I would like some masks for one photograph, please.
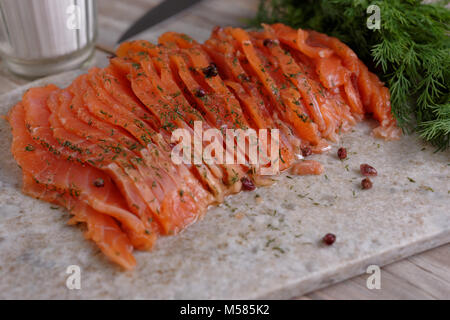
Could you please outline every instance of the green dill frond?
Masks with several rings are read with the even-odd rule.
[[[439,105],[431,107],[435,116],[435,118],[431,120],[424,121],[420,123],[418,128],[419,134],[423,139],[430,141],[440,150],[444,150],[450,146],[450,103],[445,105]]]

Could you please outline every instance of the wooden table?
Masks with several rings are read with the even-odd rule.
[[[367,275],[362,275],[324,289],[313,292],[298,298],[307,300],[312,299],[450,299],[450,244],[448,244],[411,257],[381,268],[381,290],[370,290],[366,288]],[[244,25],[246,19],[255,14],[259,0],[230,0],[226,1],[216,0],[205,0],[192,8],[162,23],[139,35],[138,38],[156,41],[158,36],[165,31],[169,30],[187,33],[201,41],[207,38],[212,27],[216,25]],[[98,0],[98,8],[99,36],[97,42],[97,48],[93,64],[102,66],[107,64],[107,56],[114,51],[115,41],[127,27],[147,10],[158,3],[158,0]],[[1,65],[0,70],[0,95],[29,82],[11,74]]]

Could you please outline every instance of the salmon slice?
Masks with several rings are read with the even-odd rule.
[[[67,160],[93,164],[98,168],[104,170],[118,181],[128,182],[124,178],[124,172],[115,163],[107,164],[105,161],[107,153],[104,153],[104,149],[111,146],[104,145],[103,149],[91,143],[80,137],[70,134],[59,125],[50,129],[49,121],[53,120],[53,124],[57,124],[57,119],[54,118],[47,107],[46,102],[47,98],[51,100],[52,96],[56,99],[56,87],[52,86],[42,88],[34,88],[29,90],[24,96],[23,101],[26,124],[33,139],[38,142],[49,152],[59,156],[63,156]],[[112,215],[122,223],[124,227],[132,231],[136,234],[136,239],[142,242],[138,247],[145,248],[150,248],[153,244],[155,240],[155,235],[150,235],[144,224],[139,218],[128,212],[114,210],[105,213]],[[98,203],[94,202],[90,203],[95,209],[101,210],[96,207]],[[80,177],[86,178],[86,176],[73,175],[75,178]],[[76,188],[70,192],[81,192]],[[130,193],[135,197],[136,191]],[[108,157],[114,157],[114,155],[108,155]],[[116,199],[122,199],[118,195]],[[47,169],[43,172],[50,172]],[[136,209],[132,205],[130,208]],[[83,159],[79,159],[82,155]]]
[[[256,129],[280,129],[280,127],[270,114],[278,112],[271,108],[260,93],[260,89],[258,85],[251,75],[243,68],[240,61],[236,56],[236,50],[229,42],[234,39],[226,35],[222,28],[216,28],[213,33],[210,39],[206,41],[203,47],[216,62],[219,68],[219,72],[225,80],[225,83],[241,102],[243,112]],[[285,160],[280,169],[283,170],[289,167],[294,158],[296,151],[296,147],[300,145],[300,141],[295,141],[296,139],[289,130],[281,130],[280,143],[280,151],[281,157]]]
[[[319,175],[323,173],[324,169],[321,163],[317,161],[313,160],[304,160],[293,165],[291,169],[291,173],[297,175]]]
[[[330,80],[341,82],[344,80],[345,92],[348,103],[351,107],[354,114],[360,117],[363,112],[362,105],[364,105],[365,111],[372,113],[381,124],[380,128],[374,130],[375,135],[389,139],[397,139],[401,134],[400,130],[396,130],[396,125],[392,115],[390,114],[389,95],[388,89],[383,86],[376,76],[369,72],[367,68],[348,47],[343,44],[338,40],[316,32],[310,32],[299,30],[297,40],[294,36],[295,30],[280,24],[272,25],[273,27],[282,42],[291,47],[296,48],[304,54],[311,58],[318,64],[318,68],[322,73],[324,78],[322,83],[328,84],[325,74],[328,74]],[[344,65],[356,76],[357,80],[348,75],[342,75],[338,78],[334,78],[329,75],[336,74],[337,69],[333,69],[338,65],[336,58],[333,58],[333,54],[342,59]],[[359,91],[358,93],[355,83],[357,83]],[[381,90],[380,94],[376,93]]]
[[[205,96],[199,97],[196,91],[193,91],[193,95],[197,97],[211,112],[218,112],[222,114],[222,119],[227,121],[220,127],[222,131],[229,129],[238,129],[245,130],[250,129],[247,120],[243,114],[239,100],[232,94],[223,81],[217,71],[217,67],[199,44],[183,35],[177,33],[169,32],[161,36],[159,40],[161,44],[165,44],[170,47],[179,49],[179,55],[184,61],[188,67],[191,76],[184,78],[192,80],[199,84],[199,88],[205,92]],[[234,166],[231,170],[227,170],[228,184],[233,186],[234,192],[240,191],[240,180],[245,177],[245,172],[252,172],[257,169],[248,164],[242,168]],[[248,162],[247,152],[240,146],[236,144],[237,140],[233,142],[237,145],[236,152],[242,154]],[[245,137],[247,147],[250,141]]]
[[[336,38],[327,36],[327,35],[313,31],[308,31],[309,37],[316,43],[326,46],[332,50],[336,56],[340,58],[343,66],[349,71],[344,76],[344,88],[348,104],[350,105],[352,110],[356,115],[356,117],[361,119],[364,112],[361,100],[356,83],[356,79],[359,75],[359,60],[355,53],[347,46]],[[321,74],[326,74],[326,69],[324,69]],[[329,68],[328,74],[332,71]]]
[[[57,114],[61,123],[67,130],[72,132],[89,140],[104,140],[105,135],[110,138],[108,139],[117,141],[117,147],[126,149],[138,156],[139,152],[144,146],[127,132],[120,127],[103,121],[90,112],[85,100],[86,96],[82,93],[86,91],[85,85],[86,81],[86,77],[79,77],[67,88],[73,97],[70,106],[65,105],[60,105]]]
[[[191,40],[187,40],[185,35],[171,32],[172,33],[165,33],[160,37],[159,42],[163,44],[168,41],[174,41],[177,45],[181,44],[180,49],[187,48],[181,51],[189,58],[189,64],[194,71],[194,75],[198,75],[197,79],[201,79],[211,90],[211,99],[214,99],[216,103],[220,102],[229,113],[234,126],[231,128],[238,128],[245,129],[249,127],[247,122],[244,116],[239,102],[234,95],[230,92],[220,76],[204,76],[204,70],[212,66],[212,61],[205,51],[201,47],[199,44]],[[217,68],[214,64],[212,68]]]
[[[283,86],[295,86],[300,94],[296,94],[296,99],[301,99],[300,103],[304,106],[304,110],[307,110],[308,114],[317,125],[322,136],[333,141],[337,140],[335,132],[338,125],[338,119],[332,116],[331,104],[326,98],[324,88],[316,83],[312,78],[306,76],[306,70],[302,64],[298,64],[288,52],[281,49],[278,39],[274,38],[274,34],[269,27],[266,26],[266,32],[262,34],[258,34],[258,38],[254,42],[260,48],[262,53],[273,67],[273,72],[283,80]],[[269,45],[264,45],[264,41],[271,41]],[[266,35],[268,37],[259,38]]]
[[[380,127],[374,129],[374,134],[379,137],[389,140],[398,139],[401,135],[401,130],[396,126],[396,122],[391,112],[389,91],[375,75],[369,71],[367,67],[360,61],[360,73],[357,80],[359,89],[366,112],[372,113],[374,118],[380,122]]]
[[[323,86],[315,70],[314,61],[301,53],[290,48],[282,45],[282,49],[286,50],[298,65],[302,67],[304,73],[307,77],[308,83],[311,87],[310,91],[316,92],[315,95],[320,102],[319,104],[321,112],[326,115],[325,119],[327,123],[334,120],[334,125],[326,130],[325,135],[330,134],[330,128],[333,128],[335,132],[339,133],[347,130],[354,125],[357,121],[362,120],[363,113],[352,113],[345,94],[344,89],[340,87],[329,90]],[[338,138],[334,136],[329,138],[332,141]]]
[[[153,50],[149,50],[152,46],[148,44],[143,45],[142,42],[136,42],[133,50],[133,46],[126,46],[126,50],[119,48],[119,52],[127,55],[142,65],[142,70],[138,68],[133,68],[132,73],[132,86],[135,93],[155,114],[162,122],[163,128],[168,127],[173,129],[182,128],[188,130],[194,126],[195,121],[202,121],[202,130],[207,130],[211,128],[203,118],[199,116],[198,111],[194,112],[182,92],[187,91],[182,87],[180,89],[171,74],[172,70],[163,66],[170,63],[168,56],[161,53],[162,49]],[[241,188],[241,184],[240,180],[244,175],[245,170],[233,165],[220,166],[224,171],[225,175],[218,173],[217,167],[212,169],[216,176],[220,176],[228,186],[232,187],[225,192],[238,192]],[[222,199],[227,194],[221,193],[223,189],[210,179],[208,174],[206,184],[215,194],[218,199]],[[155,60],[160,62],[159,74],[152,60],[141,53],[156,54],[157,56]],[[218,142],[222,140],[220,136],[215,136]],[[200,176],[202,176],[208,172],[204,169]],[[165,77],[163,82],[160,75]]]
[[[73,102],[74,106],[70,109],[80,121],[107,134],[108,136],[112,136],[122,144],[133,150],[139,150],[143,148],[141,144],[129,134],[121,128],[102,121],[100,118],[90,112],[85,103],[85,96],[82,92],[82,83],[86,79],[82,76],[74,81],[68,89],[73,96]],[[86,133],[90,131],[86,129],[84,134],[87,138],[90,136]],[[83,133],[78,130],[76,134],[83,135]]]
[[[137,184],[142,184],[142,180],[136,167],[141,162],[132,154],[128,153],[117,144],[116,141],[105,135],[103,139],[98,143],[94,143],[66,130],[58,118],[58,109],[71,105],[73,96],[67,90],[63,90],[55,94],[51,94],[47,102],[49,107],[52,112],[49,117],[49,122],[55,139],[62,142],[63,146],[74,149],[78,152],[77,156],[77,160],[107,171],[116,178],[116,183],[120,184],[125,184],[129,187],[123,189],[130,201],[130,207],[141,217],[145,217],[145,209],[140,207],[143,200],[152,201],[154,197],[145,198],[144,191],[137,188]]]
[[[359,59],[352,49],[338,39],[334,37],[328,36],[325,34],[317,32],[312,30],[308,30],[309,39],[311,39],[316,43],[321,44],[327,47],[332,50],[334,54],[341,58],[343,65],[351,72],[358,76],[359,74]]]
[[[83,102],[74,97],[71,102],[72,109],[68,107],[68,103],[62,103],[59,105],[55,106],[54,114],[56,115],[59,121],[66,130],[80,136],[84,134],[88,133],[88,137],[86,140],[92,143],[97,143],[101,144],[110,141],[110,145],[113,145],[110,152],[114,152],[116,154],[119,152],[123,154],[124,152],[129,155],[129,161],[134,161],[138,163],[141,156],[136,147],[133,151],[121,144],[119,139],[115,144],[114,137],[118,135],[116,127],[106,132],[93,128],[87,124],[80,121],[71,110],[81,108],[80,103]],[[142,166],[137,166],[140,175],[131,170],[126,165],[124,170],[132,175],[135,183],[142,183],[143,177],[145,175],[151,177],[146,170],[139,170],[145,167]],[[104,151],[108,151],[108,149],[103,148]],[[53,123],[57,123],[55,119]]]
[[[361,100],[355,84],[355,80],[359,75],[359,60],[352,50],[347,46],[335,38],[324,35],[313,31],[308,31],[309,39],[318,45],[325,46],[333,50],[333,55],[325,59],[318,58],[314,59],[316,66],[316,70],[321,80],[322,84],[328,88],[343,86],[347,101],[355,115],[361,119],[364,114],[364,112]]]
[[[113,105],[113,109],[107,114],[103,116],[104,110],[108,110],[109,106],[99,99],[99,96],[86,80],[80,90],[85,90],[85,103],[88,109],[93,113],[103,117],[103,121],[120,128],[125,129],[137,140],[138,145],[142,146],[137,157],[132,162],[139,172],[134,174],[134,180],[139,184],[138,187],[147,205],[152,212],[152,216],[157,214],[160,209],[160,202],[156,199],[162,196],[163,193],[160,181],[154,177],[159,172],[159,168],[155,165],[153,168],[146,165],[149,159],[158,158],[160,152],[156,147],[150,153],[148,145],[152,142],[150,136],[156,134],[150,129],[145,127],[144,123],[139,119],[122,108],[118,105]],[[144,170],[148,175],[145,177],[142,173]],[[131,170],[130,174],[133,174]]]
[[[123,70],[128,69],[129,75],[131,82],[131,86],[133,91],[152,113],[164,131],[168,131],[182,128],[191,132],[191,129],[182,122],[182,112],[180,107],[175,107],[175,110],[171,110],[168,102],[163,101],[163,99],[156,91],[153,85],[148,81],[144,71],[142,71],[133,73],[131,68],[130,70],[123,61],[115,60],[114,64],[119,64]],[[221,174],[217,172],[217,170],[212,171],[201,164],[199,165],[191,166],[192,171],[197,172],[197,176],[208,188],[215,196],[218,200],[224,198],[224,188],[222,185],[214,176],[219,176],[221,179]],[[153,89],[150,93],[151,87]]]
[[[156,171],[153,176],[157,184],[161,185],[161,192],[157,193],[155,187],[151,190],[158,199],[161,204],[161,208],[156,211],[154,217],[157,221],[161,223],[164,232],[172,234],[178,232],[197,219],[197,215],[206,211],[206,207],[211,203],[211,197],[202,187],[191,182],[195,179],[184,166],[175,166],[171,160],[169,155],[166,151],[167,146],[162,139],[156,139],[154,140],[159,146],[156,154],[162,161],[151,159],[148,155],[143,157],[144,164],[148,160],[147,165],[154,167]],[[115,100],[111,98],[101,85],[98,77],[90,77],[89,82],[101,101],[114,108],[114,113],[112,113],[109,121],[119,122],[119,116],[123,120],[133,121],[133,111],[128,112]],[[152,132],[151,129],[141,125],[152,138],[157,136],[156,132]],[[135,131],[130,131],[130,125],[122,127],[139,139]],[[176,210],[172,209],[175,205]],[[91,96],[92,99],[96,98]]]
[[[351,106],[351,110],[355,113],[357,118],[361,119],[364,113],[358,95],[353,86],[352,79],[350,72],[342,66],[339,58],[333,55],[325,58],[317,58],[308,60],[312,63],[316,65],[317,80],[309,74],[304,65],[296,56],[299,57],[295,53],[287,57],[280,46],[272,46],[272,51],[278,51],[275,56],[283,59],[284,70],[289,70],[287,74],[291,80],[297,79],[297,84],[304,85],[299,89],[307,104],[311,107],[311,111],[315,116],[314,122],[323,124],[319,128],[324,136],[333,141],[337,140],[337,133],[339,128],[348,127],[349,123],[354,124],[355,122],[354,116],[348,112],[347,104]],[[336,103],[336,95],[331,93],[341,89],[341,87],[345,87],[346,98],[348,98],[346,103]],[[266,32],[273,35],[273,29],[269,26],[265,27]],[[323,121],[317,122],[323,116]],[[327,88],[333,90],[324,90]],[[291,62],[288,58],[293,59]]]
[[[151,109],[153,110],[163,104],[166,109],[162,112],[165,123],[170,122],[170,124],[168,127],[174,128],[178,128],[180,127],[184,129],[190,130],[190,129],[185,122],[181,121],[182,117],[188,108],[189,115],[193,113],[191,107],[185,108],[185,105],[181,105],[180,101],[171,101],[167,99],[167,95],[175,98],[180,96],[180,92],[176,87],[172,89],[168,88],[164,84],[160,83],[162,85],[156,84],[157,87],[164,88],[175,92],[170,92],[163,97],[159,97],[159,99],[165,99],[164,102],[161,100],[155,101],[157,96],[152,100],[153,104]],[[126,105],[130,99],[129,95],[133,92],[131,86],[128,93],[120,95],[116,100]],[[182,174],[178,171],[171,175],[175,180]],[[184,172],[181,176],[187,174],[184,166],[176,167]],[[167,143],[169,143],[168,137],[170,132],[167,132],[167,135],[164,135]],[[175,104],[172,110],[167,109],[171,104]],[[153,115],[150,115],[155,123],[160,119],[153,119]],[[145,101],[144,96],[141,95],[142,100]],[[158,77],[157,73],[152,74],[156,77]],[[133,76],[133,74],[128,74],[128,76]],[[121,69],[124,69],[123,65]]]
[[[352,60],[353,56],[348,50],[351,50],[347,47],[341,47],[336,41],[318,36],[318,32],[313,34],[301,29],[296,31],[286,26],[279,24],[275,24],[270,27],[276,34],[281,42],[294,49],[298,49],[301,53],[309,57],[314,64],[322,84],[327,88],[331,88],[345,84],[345,92],[347,93],[348,103],[351,107],[353,112],[361,117],[363,113],[361,102],[356,96],[357,94],[350,76],[345,68],[341,64],[340,56],[343,59],[351,71],[358,71],[355,61]],[[338,51],[337,56],[327,44]]]
[[[248,33],[242,29],[237,28],[228,30],[234,38],[239,41],[240,48],[248,60],[250,65],[258,76],[260,81],[263,83],[266,90],[271,97],[278,110],[283,116],[284,121],[291,124],[299,137],[309,142],[314,145],[319,143],[320,137],[316,124],[312,122],[303,105],[298,97],[298,93],[290,88],[282,88],[278,87],[276,82],[266,69],[267,65],[262,62],[255,49]]]
[[[77,163],[72,163],[66,160],[57,159],[55,155],[49,153],[31,138],[25,125],[25,112],[22,104],[17,104],[9,114],[8,119],[13,129],[13,136],[12,151],[15,158],[21,166],[24,173],[23,180],[23,189],[25,193],[42,200],[59,204],[70,210],[77,222],[86,222],[88,229],[86,236],[97,244],[104,254],[114,262],[129,270],[133,269],[136,263],[132,254],[133,248],[129,239],[112,217],[95,210],[90,206],[88,197],[97,198],[97,207],[101,206],[107,209],[115,206],[121,210],[126,211],[117,190],[108,177],[104,177],[101,172],[89,167],[84,167]],[[104,178],[104,186],[100,188],[95,188],[92,183],[80,184],[80,178],[76,182],[70,174],[72,170],[82,175],[85,180],[93,176]],[[34,176],[33,172],[41,171],[38,167],[46,167],[46,171],[53,173],[53,178],[44,182],[39,182],[40,175]],[[75,185],[80,188],[80,193],[73,191]],[[66,171],[54,170],[60,167],[64,167]],[[88,191],[90,196],[85,196]]]
[[[159,85],[163,89],[159,94],[167,104],[173,108],[173,111],[179,115],[176,119],[178,126],[190,130],[195,129],[195,122],[201,122],[203,132],[212,128],[207,122],[198,110],[192,107],[187,97],[186,88],[179,85],[176,80],[177,75],[171,70],[169,53],[161,49],[148,51],[154,66],[152,69],[150,62],[143,61],[143,66],[146,71],[148,77],[153,77],[160,82],[155,84],[157,89]],[[193,169],[199,171],[198,174],[201,178],[209,169],[214,176],[223,181],[230,167],[221,165],[219,161],[214,162],[206,164],[207,170],[203,164],[199,166],[193,166]],[[201,141],[202,137],[198,136],[195,130],[192,135]],[[218,196],[223,199],[224,189]],[[215,136],[215,139],[220,140],[222,136]],[[198,152],[193,144],[194,153]],[[216,155],[213,160],[217,160]],[[199,158],[203,157],[200,153]]]
[[[257,92],[257,88],[253,84],[249,76],[241,66],[237,58],[235,58],[234,53],[230,47],[224,50],[229,50],[231,51],[228,56],[218,51],[218,43],[213,39],[209,39],[204,46],[210,56],[216,61],[220,73],[226,84],[234,93],[237,97],[237,98],[247,102],[243,104],[244,108],[244,113],[247,115],[254,127],[259,128],[267,128],[273,125],[270,114],[266,108],[262,107],[264,103],[262,99]]]
[[[183,51],[189,59],[188,65],[190,70],[193,70],[193,74],[199,83],[204,83],[211,93],[207,95],[215,104],[218,100],[225,104],[227,109],[233,116],[233,126],[242,129],[248,129],[249,123],[253,120],[260,120],[261,116],[255,119],[255,115],[249,117],[245,109],[250,109],[252,104],[248,95],[243,97],[243,90],[240,90],[241,96],[236,94],[236,90],[239,90],[239,84],[228,81],[222,81],[220,70],[217,77],[202,76],[203,70],[212,67],[217,68],[216,64],[211,65],[212,61],[206,50],[195,41],[191,39],[186,35],[172,32],[169,32],[162,35],[159,40],[162,44],[173,42],[181,49],[187,49]],[[293,155],[285,145],[282,145],[280,152],[281,166],[281,170],[285,169],[293,159]],[[267,129],[271,127],[267,125],[255,129],[263,128]],[[270,151],[270,144],[265,148]],[[240,150],[246,154],[249,152]],[[244,75],[241,72],[240,76]]]

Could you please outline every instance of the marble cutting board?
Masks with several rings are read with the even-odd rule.
[[[210,209],[205,217],[179,235],[160,239],[152,252],[136,252],[138,268],[131,272],[123,272],[107,261],[93,243],[83,239],[81,228],[66,225],[70,215],[63,210],[21,194],[21,173],[10,153],[11,134],[7,122],[0,120],[0,299],[30,298],[41,299],[109,298],[130,299],[217,299],[291,298],[365,272],[368,265],[375,264],[381,266],[450,241],[450,152],[434,153],[432,147],[423,143],[414,134],[393,142],[385,142],[369,135],[374,123],[365,122],[358,125],[352,132],[345,134],[329,153],[312,157],[322,162],[326,170],[323,176],[297,177],[284,173],[274,185],[251,192],[244,192],[228,198],[225,204]],[[19,100],[28,87],[52,82],[64,87],[80,73],[76,71],[40,80],[0,97],[0,114],[6,114],[10,107]],[[364,191],[359,186],[361,179],[358,166],[362,163],[369,163],[378,170],[373,189]],[[81,269],[81,290],[69,290],[66,286],[66,267],[77,264]],[[332,247],[325,247],[320,242],[321,237],[329,231],[337,235],[337,241]],[[345,146],[349,152],[348,160],[341,161],[335,156],[338,146]]]

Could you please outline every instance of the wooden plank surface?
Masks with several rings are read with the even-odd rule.
[[[369,290],[366,285],[367,279],[369,275],[365,274],[318,291],[306,295],[303,299],[409,299],[450,299],[450,245],[448,244],[422,253],[381,268],[381,289],[377,289]]]
[[[419,254],[382,268],[381,273],[381,290],[369,290],[366,286],[366,282],[369,275],[365,274],[304,296],[297,299],[450,299],[450,243],[441,247]],[[171,30],[187,33],[193,35],[199,40],[203,40],[208,37],[212,27],[216,25],[243,25],[243,19],[250,17],[255,13],[259,0],[232,1],[204,0],[203,2],[173,18],[162,23],[141,34],[136,38],[141,38],[156,41],[158,36],[165,31]],[[125,31],[130,24],[147,10],[158,3],[158,0],[131,0],[127,1],[115,0],[98,0],[99,8],[99,28],[98,49],[91,65],[104,66],[107,62],[107,52],[113,51],[116,39]],[[27,83],[27,81],[16,77],[5,70],[3,66],[0,66],[0,94],[5,93],[19,86]]]

